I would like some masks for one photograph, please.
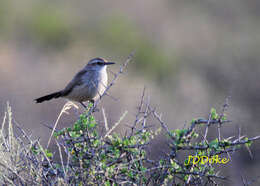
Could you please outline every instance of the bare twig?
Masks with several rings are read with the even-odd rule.
[[[210,113],[209,117],[205,131],[203,138],[203,141],[207,143],[207,136],[209,127],[210,125],[211,115]]]
[[[156,111],[149,107],[149,108],[152,112],[154,117],[158,120],[162,127],[168,134],[170,137],[174,139],[174,137],[168,128],[168,127],[165,122],[161,119],[161,115],[159,115]]]
[[[109,129],[106,115],[105,116],[105,111],[103,107],[102,108],[102,112],[104,120],[104,123],[106,131],[110,130]]]
[[[135,128],[136,128],[137,123],[142,119],[138,117],[140,116],[142,109],[144,100],[145,92],[145,88],[144,86],[141,98],[140,105],[138,107],[138,111],[136,115],[136,118],[132,127],[131,128],[131,135],[129,136],[132,136]]]
[[[63,171],[65,175],[65,181],[67,178],[67,171],[65,170],[64,161],[63,163],[63,158],[60,145],[57,141],[56,139],[56,144],[58,147],[60,158],[63,170]]]
[[[115,122],[115,125],[105,134],[104,139],[109,136],[112,131],[118,126],[125,117],[127,113],[127,111],[124,112],[124,113],[120,118],[116,124]]]

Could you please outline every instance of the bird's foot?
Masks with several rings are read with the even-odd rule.
[[[82,102],[78,102],[86,109],[87,109],[87,106]]]

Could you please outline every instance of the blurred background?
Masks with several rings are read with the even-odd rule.
[[[33,99],[64,88],[78,70],[85,66],[89,59],[96,57],[103,57],[118,64],[109,69],[115,73],[132,50],[136,51],[134,61],[110,91],[111,95],[120,101],[115,101],[108,96],[103,99],[100,107],[104,107],[109,121],[110,127],[126,110],[130,111],[125,122],[132,122],[145,85],[153,107],[163,113],[163,119],[171,129],[181,128],[193,118],[207,117],[211,107],[215,107],[220,110],[228,96],[230,107],[227,113],[233,123],[224,128],[223,137],[238,135],[238,128],[241,127],[242,133],[251,136],[260,134],[260,84],[259,80],[260,68],[260,10],[260,0],[217,0],[186,1],[168,0],[163,1],[151,0],[134,0],[130,2],[120,1],[86,1],[28,0],[20,1],[0,0],[0,116],[3,117],[7,100],[11,104],[15,120],[35,138],[40,137],[44,145],[51,132],[42,124],[53,125],[66,100],[60,99],[40,104],[34,104]],[[221,173],[231,178],[225,185],[241,185],[241,175],[245,175],[248,180],[255,180],[254,184],[259,185],[260,153],[259,141],[252,145],[253,160],[245,148],[236,153],[231,162],[226,165]],[[69,126],[75,121],[82,110],[78,111],[73,110],[70,115],[62,117],[58,128]],[[156,155],[164,152],[156,148],[150,151]],[[123,133],[127,128],[122,124],[117,130]],[[95,116],[102,121],[102,115],[99,111]],[[110,79],[114,74],[109,73]]]

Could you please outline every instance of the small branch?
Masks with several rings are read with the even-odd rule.
[[[125,111],[125,112],[120,118],[118,122],[105,134],[104,139],[109,135],[110,135],[110,134],[121,122],[125,117],[127,113],[127,111]]]
[[[179,151],[180,149],[183,150],[207,150],[209,147],[209,145],[189,145],[185,146],[178,146]],[[260,136],[256,136],[251,138],[250,138],[247,140],[239,140],[241,141],[236,140],[233,142],[232,142],[226,146],[233,146],[249,143],[248,142],[254,141],[260,139]],[[225,145],[224,145],[220,143],[219,146],[221,147],[225,147]],[[224,150],[223,152],[225,152]]]
[[[149,106],[149,108],[152,112],[154,117],[158,120],[161,125],[172,139],[174,139],[174,137],[168,128],[166,124],[161,118],[161,116],[159,116],[158,112],[157,114],[155,110],[152,110]]]
[[[219,124],[221,121],[222,125],[224,123],[229,123],[233,121],[229,120],[221,120],[223,121],[218,120],[214,120],[208,119],[209,120],[205,119],[199,119],[195,121],[195,124],[198,124],[196,125],[201,124],[206,124],[210,125],[215,124]]]
[[[137,124],[140,120],[139,117],[142,112],[141,113],[142,109],[144,100],[145,93],[145,89],[146,91],[145,87],[144,87],[141,98],[140,105],[138,107],[138,111],[136,115],[136,118],[132,127],[131,126],[132,131],[131,129],[131,135],[130,136],[134,135],[133,134],[134,129],[135,129]]]
[[[102,108],[102,112],[104,120],[104,123],[106,131],[110,130],[109,129],[106,115],[105,116],[105,111],[103,107]]]

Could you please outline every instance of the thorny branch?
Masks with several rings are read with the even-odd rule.
[[[174,133],[174,130],[169,130],[168,126],[162,119],[161,115],[159,114],[149,105],[149,109],[157,120],[161,126],[167,133],[168,135],[173,141],[175,145],[171,142],[169,146],[171,147],[173,152],[168,154],[175,155],[172,157],[177,158],[176,154],[178,150],[179,151],[183,151],[188,150],[193,152],[204,151],[207,153],[210,152],[208,155],[209,157],[226,153],[229,157],[231,159],[229,152],[234,152],[238,150],[236,147],[244,144],[248,148],[247,144],[260,139],[260,136],[256,136],[251,138],[246,138],[240,135],[240,129],[238,138],[231,141],[231,137],[221,140],[221,133],[220,128],[223,124],[232,122],[230,120],[224,119],[224,113],[228,106],[227,99],[226,102],[223,106],[222,112],[217,119],[213,119],[210,114],[208,119],[198,119],[191,122],[191,124],[180,139],[177,139]],[[197,125],[205,125],[206,129],[202,135],[203,143],[191,143],[190,135],[195,131]],[[217,147],[212,147],[207,140],[207,135],[211,125],[218,125],[217,136],[218,141],[213,145],[217,145],[218,149],[214,149]],[[212,167],[212,165],[206,164],[203,172],[198,173],[201,177],[207,177],[207,179],[212,181],[214,181],[210,179],[215,176],[217,178],[225,179],[224,177],[216,175],[210,177],[206,170],[209,170],[206,166]],[[152,170],[157,169],[162,169],[164,166],[151,167]],[[176,140],[182,141],[185,143],[176,144]],[[163,168],[172,167],[167,165]],[[189,185],[190,180],[185,183]],[[191,173],[187,172],[187,174],[192,175]]]

